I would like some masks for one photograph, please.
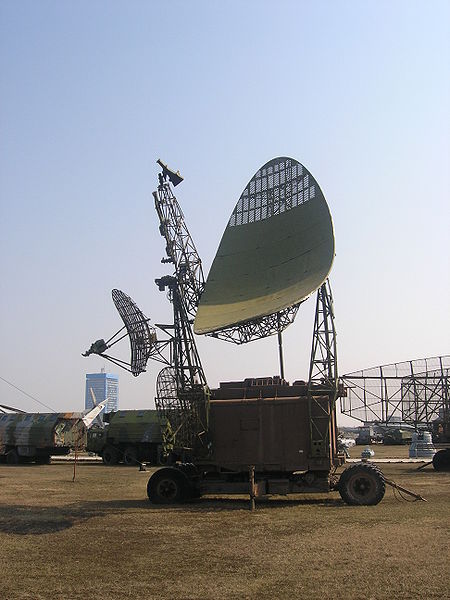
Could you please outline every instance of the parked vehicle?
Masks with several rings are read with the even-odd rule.
[[[154,464],[159,464],[161,454],[162,436],[160,424],[156,410],[121,410],[105,414],[103,419],[106,423],[104,428],[94,426],[88,432],[86,450],[90,452],[100,455],[104,464],[109,466],[121,463],[128,465],[136,465],[143,462]]]
[[[27,462],[34,462],[42,464],[49,463],[51,455],[66,455],[75,447],[84,447],[86,436],[86,426],[84,422],[82,413],[6,413],[0,415],[0,460],[9,464],[15,464]]]
[[[411,443],[412,439],[413,431],[410,429],[392,428],[388,428],[384,430],[383,437],[383,445],[407,445]]]
[[[291,385],[285,382],[275,385],[264,385],[265,381],[253,380],[249,386],[246,382],[223,383],[219,389],[211,390],[209,421],[209,436],[214,453],[206,460],[194,454],[189,457],[173,454],[172,464],[156,471],[148,481],[147,493],[151,502],[158,504],[178,502],[206,494],[247,494],[250,488],[254,498],[270,494],[314,493],[338,490],[346,503],[358,505],[375,505],[383,498],[385,491],[385,480],[380,470],[371,463],[354,464],[345,470],[339,478],[333,474],[335,468],[345,463],[344,455],[338,451],[335,407],[327,393],[318,389],[311,401],[305,393],[305,386]],[[314,421],[316,425],[315,437],[311,439],[311,416],[327,416]],[[251,481],[249,489],[249,465],[252,469]]]

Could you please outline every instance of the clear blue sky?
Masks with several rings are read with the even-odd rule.
[[[150,193],[155,189],[158,156],[183,173],[185,180],[176,190],[194,240],[208,270],[228,218],[244,186],[259,166],[277,155],[292,156],[309,168],[323,189],[334,218],[337,254],[331,278],[335,299],[341,373],[385,363],[449,353],[449,209],[450,5],[448,1],[220,1],[1,1],[0,6],[0,63],[1,321],[0,374],[57,410],[79,410],[83,403],[85,373],[98,371],[105,361],[80,356],[93,340],[114,332],[121,325],[109,294],[114,286],[130,294],[154,323],[170,319],[170,308],[153,281],[168,271],[160,262],[164,252]],[[241,347],[203,338],[198,341],[210,385],[223,380],[278,373],[276,340],[272,338]],[[296,322],[285,333],[286,373],[289,380],[307,377],[314,309],[312,298],[301,307]],[[136,378],[119,372],[121,407],[152,406],[158,364],[150,364],[148,373]],[[0,381],[0,402],[40,411],[40,406]]]

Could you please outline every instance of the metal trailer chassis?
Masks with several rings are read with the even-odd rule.
[[[358,463],[349,467],[338,477],[330,473],[308,471],[303,473],[255,472],[253,466],[246,472],[223,472],[218,466],[210,465],[197,466],[192,463],[178,463],[172,466],[160,468],[150,477],[147,487],[147,493],[150,501],[155,504],[171,504],[191,501],[204,495],[249,495],[250,499],[265,497],[271,495],[284,495],[308,493],[312,494],[338,491],[345,502],[350,505],[375,505],[381,501],[385,492],[385,482],[383,474],[373,463]]]
[[[303,382],[292,385],[242,387],[226,384],[219,390],[213,391],[209,414],[209,433],[214,455],[205,461],[198,456],[191,459],[179,455],[177,462],[157,470],[149,479],[147,490],[150,501],[158,505],[186,501],[205,495],[248,494],[252,497],[338,491],[346,504],[375,505],[383,498],[385,491],[385,480],[380,470],[372,463],[360,463],[350,466],[338,477],[334,471],[346,461],[344,455],[337,450],[337,429],[334,403],[318,390],[313,402],[306,396]],[[311,430],[312,420],[317,430],[312,439]],[[309,418],[313,410],[315,419]]]

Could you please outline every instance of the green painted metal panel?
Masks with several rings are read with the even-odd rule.
[[[119,411],[112,416],[107,431],[107,439],[113,443],[162,443],[162,436],[157,411],[155,410],[128,410],[124,411]]]
[[[319,288],[330,272],[335,253],[333,225],[329,209],[321,189],[309,171],[294,159],[280,157],[268,162],[254,176],[244,190],[230,218],[209,273],[204,292],[201,298],[194,325],[194,331],[199,334],[209,333],[257,318],[275,313],[301,302]]]

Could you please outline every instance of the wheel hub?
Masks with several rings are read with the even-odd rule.
[[[158,484],[157,489],[158,495],[166,499],[173,499],[176,497],[178,489],[176,483],[171,479],[162,479]]]
[[[358,477],[353,483],[353,487],[355,494],[359,495],[360,496],[365,496],[370,492],[371,488],[371,483],[369,479],[364,477]]]

